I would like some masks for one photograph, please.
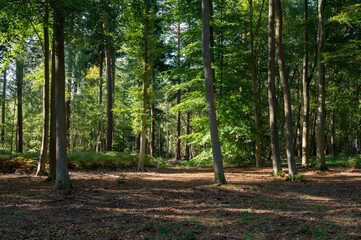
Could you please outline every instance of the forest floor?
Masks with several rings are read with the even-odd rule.
[[[271,176],[272,168],[257,169],[252,167],[244,168],[225,168],[228,184],[219,186],[212,184],[213,173],[211,168],[178,168],[150,169],[146,172],[141,173],[131,169],[116,171],[99,170],[93,171],[70,171],[70,177],[74,188],[68,192],[53,191],[53,183],[44,182],[46,178],[23,174],[5,174],[0,177],[0,239],[361,239],[361,169],[333,168],[326,172],[310,170],[301,170],[307,181],[302,182],[298,181],[291,182]]]

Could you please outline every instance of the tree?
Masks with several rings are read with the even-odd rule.
[[[112,94],[113,94],[112,67],[110,50],[111,46],[111,42],[108,36],[105,42],[105,53],[106,75],[107,97],[107,122],[106,143],[106,150],[108,151],[112,151],[113,139],[113,111],[112,107],[113,103],[113,99]],[[104,21],[103,26],[105,34],[108,34],[108,17],[105,13],[104,16]]]
[[[261,125],[259,109],[258,104],[259,100],[258,99],[258,90],[257,77],[256,66],[254,48],[254,40],[253,19],[253,1],[249,0],[250,16],[250,60],[251,68],[252,88],[253,92],[254,108],[254,114],[256,130],[257,130],[255,146],[256,154],[255,153],[256,159],[256,166],[258,167],[262,167],[262,159],[261,138],[260,134],[261,132]]]
[[[55,100],[56,134],[56,175],[55,188],[61,190],[66,190],[71,188],[70,178],[68,172],[67,156],[66,125],[65,93],[65,72],[64,49],[64,18],[65,14],[64,7],[64,1],[58,1],[55,3],[53,3],[54,17],[54,31],[55,43],[54,47],[55,59],[55,80],[56,84],[55,89]]]
[[[214,99],[213,76],[212,71],[210,51],[210,8],[208,0],[202,0],[202,21],[203,19],[202,28],[202,53],[204,69],[207,104],[207,106],[209,121],[211,137],[213,157],[214,171],[214,182],[221,184],[226,184],[226,179],[224,175],[223,167],[223,163],[220,143],[219,139],[217,122],[216,117],[216,109]]]
[[[23,57],[21,52],[16,60],[16,79],[17,99],[17,118],[16,139],[16,152],[22,153],[23,151],[23,108],[22,110],[23,104],[23,80],[24,62]]]
[[[2,100],[2,109],[1,132],[1,144],[4,148],[5,138],[5,115],[6,107],[5,109],[6,97],[6,90],[7,78],[6,67],[3,74],[3,83]]]
[[[289,171],[288,177],[291,179],[297,174],[297,170],[294,157],[293,138],[293,128],[292,117],[291,96],[290,89],[288,81],[287,71],[285,62],[284,58],[282,38],[282,28],[283,22],[282,15],[281,0],[275,0],[276,16],[277,21],[276,36],[276,41],[278,57],[278,63],[280,76],[282,83],[283,92],[284,100],[284,110],[286,125],[286,143],[287,159],[288,163]]]
[[[318,107],[317,130],[317,139],[316,137],[317,142],[316,147],[317,145],[317,154],[316,158],[317,162],[317,168],[321,170],[327,170],[327,167],[325,159],[325,138],[326,116],[325,102],[326,96],[326,92],[325,69],[324,57],[325,35],[324,10],[325,0],[318,0],[318,55],[317,59],[318,67]]]
[[[99,67],[99,87],[98,100],[98,104],[100,108],[102,104],[102,89],[103,81],[102,77],[103,73],[103,53],[100,54]],[[96,143],[96,152],[100,152],[101,150],[101,134],[102,130],[101,125],[101,116],[98,122],[97,136]]]
[[[269,11],[268,34],[268,42],[269,46],[268,53],[268,97],[269,108],[270,126],[271,148],[272,153],[273,173],[275,175],[279,174],[282,170],[281,165],[279,145],[278,138],[278,130],[276,102],[275,85],[275,33],[274,29],[275,17],[275,0],[269,0]]]
[[[46,2],[44,5],[44,24],[43,28],[44,34],[44,50],[43,48],[44,56],[44,75],[43,98],[43,129],[42,144],[40,153],[40,157],[37,171],[36,175],[45,175],[45,164],[47,157],[48,144],[49,134],[49,45],[48,22],[48,5]]]
[[[303,70],[302,78],[303,94],[303,116],[302,120],[303,124],[302,137],[302,166],[308,166],[309,162],[309,140],[308,142],[309,136],[309,81],[307,80],[308,76],[308,43],[309,39],[308,30],[308,0],[304,0],[304,47]]]
[[[141,129],[140,150],[138,166],[138,171],[144,171],[145,160],[146,140],[146,123],[147,101],[147,87],[149,66],[148,55],[148,39],[149,21],[149,17],[150,1],[148,0],[144,0],[145,2],[144,28],[143,35],[144,33],[144,54],[143,72],[142,95],[143,98],[142,102],[142,106],[141,125]]]

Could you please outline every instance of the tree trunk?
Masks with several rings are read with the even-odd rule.
[[[187,112],[187,119],[186,134],[189,135],[191,134],[191,129],[190,125],[191,117],[191,112],[189,112],[191,111]],[[187,142],[185,149],[185,160],[189,160],[190,158],[190,146]],[[190,89],[188,86],[188,93],[190,93]]]
[[[22,57],[23,56],[19,56],[19,59],[16,60],[16,79],[17,99],[17,120],[16,141],[16,152],[22,153],[23,151],[23,120],[22,101],[22,97],[23,89],[22,91],[23,77],[23,73],[24,63]]]
[[[216,109],[214,99],[213,76],[212,71],[210,51],[210,15],[209,10],[210,8],[208,0],[202,0],[202,15],[203,19],[202,30],[202,50],[205,78],[207,105],[209,120],[211,137],[213,157],[214,169],[214,183],[226,184],[226,179],[224,175],[221,148],[218,133],[218,129],[216,117]]]
[[[102,99],[103,91],[102,87],[103,83],[102,74],[103,76],[103,57],[104,59],[103,53],[100,54],[99,71],[99,91],[98,100],[99,112],[101,112]],[[98,126],[97,132],[96,147],[96,152],[100,152],[101,150],[101,125],[102,115],[103,114],[99,113]]]
[[[251,70],[252,86],[253,94],[254,108],[255,126],[257,131],[256,136],[255,148],[256,152],[255,156],[256,158],[256,166],[258,167],[262,167],[262,160],[261,139],[261,127],[260,116],[258,106],[258,87],[257,80],[256,65],[255,61],[254,44],[253,20],[253,9],[252,0],[249,0],[250,8],[250,58]]]
[[[148,70],[149,65],[148,60],[148,37],[149,19],[149,15],[150,1],[148,0],[144,0],[145,2],[145,12],[144,33],[144,63],[143,70],[144,74],[143,79],[143,86],[142,93],[143,97],[142,106],[142,114],[141,118],[142,122],[142,129],[141,133],[140,150],[138,167],[138,171],[144,171],[145,160],[146,140],[146,121],[147,99],[147,92]]]
[[[291,95],[289,86],[288,79],[287,71],[283,53],[282,32],[283,23],[282,14],[281,0],[275,0],[276,16],[277,21],[276,36],[276,41],[277,47],[279,72],[282,83],[283,92],[284,100],[284,110],[286,126],[286,147],[287,159],[289,170],[288,178],[292,179],[297,173],[297,171],[294,154],[293,139],[293,129],[292,114]]]
[[[55,37],[55,75],[56,79],[55,96],[56,125],[56,174],[55,189],[64,190],[71,188],[71,185],[68,172],[67,154],[66,135],[66,120],[65,97],[65,72],[64,49],[64,5],[65,5],[63,1],[56,1],[54,8],[54,23],[55,27],[54,31]]]
[[[151,108],[151,119],[150,136],[150,155],[154,157],[155,155],[155,105],[156,104],[152,103]]]
[[[176,150],[175,159],[176,161],[180,161],[181,159],[181,142],[180,138],[181,134],[181,114],[182,113],[178,112],[177,117],[177,127]],[[181,65],[180,60],[180,54],[181,48],[180,50],[181,39],[181,35],[180,24],[178,21],[177,34],[177,66],[180,70]],[[177,105],[179,105],[180,104],[181,92],[179,89],[177,92]],[[178,87],[180,84],[180,77],[178,77],[177,81]]]
[[[49,134],[49,45],[48,22],[48,6],[46,2],[45,4],[44,27],[44,64],[44,75],[43,98],[43,129],[42,144],[40,153],[40,157],[36,174],[36,176],[41,175],[45,175],[46,171],[45,170],[45,164],[47,157],[48,144]]]
[[[48,181],[55,182],[56,176],[56,119],[55,114],[56,116],[55,109],[55,87],[56,83],[55,70],[55,35],[53,35],[52,49],[53,49],[52,55],[51,84],[51,89],[50,110],[51,108],[50,115],[50,132],[49,153],[49,174],[47,180]],[[54,28],[55,30],[55,25]]]
[[[318,0],[318,21],[319,19],[318,26],[319,27],[318,34],[318,54],[317,58],[318,62],[318,108],[317,131],[317,139],[316,137],[317,154],[316,158],[317,164],[317,168],[321,170],[328,170],[325,159],[325,128],[326,124],[325,101],[326,96],[325,71],[324,57],[323,54],[325,42],[325,37],[324,14],[324,6],[325,0]]]
[[[309,164],[309,112],[310,108],[309,103],[309,81],[307,80],[308,76],[308,43],[309,39],[308,32],[308,0],[304,0],[304,47],[303,70],[302,82],[303,86],[303,112],[302,123],[303,127],[302,134],[302,166],[307,167]]]
[[[70,135],[71,115],[71,98],[72,86],[73,69],[72,62],[73,55],[72,48],[72,44],[70,41],[69,46],[68,55],[69,59],[68,68],[67,87],[66,102],[66,129],[67,145],[68,150],[70,146]]]
[[[275,17],[275,7],[274,0],[269,0],[269,14],[268,37],[269,48],[268,63],[268,97],[270,120],[271,146],[272,153],[273,173],[275,175],[279,174],[282,171],[279,146],[278,135],[277,111],[276,107],[277,105],[276,101],[275,86],[275,33],[274,29]]]
[[[2,147],[4,147],[5,141],[5,115],[6,108],[5,110],[6,104],[6,92],[7,76],[7,72],[5,67],[3,78],[3,84],[2,101],[2,109],[1,132],[1,143]]]
[[[336,157],[337,155],[336,151],[335,136],[335,109],[332,110],[331,121],[331,152],[333,157]]]
[[[166,128],[166,157],[168,160],[169,156],[169,128],[168,123],[167,121]]]
[[[161,152],[162,154],[162,150],[161,137],[161,122],[159,118],[158,123],[158,157],[162,157]]]
[[[107,122],[106,143],[106,150],[108,151],[112,151],[113,133],[113,108],[112,110],[113,98],[112,96],[113,90],[112,71],[110,51],[110,46],[111,42],[108,38],[105,42],[105,55],[106,71],[106,75],[107,97]],[[106,14],[105,14],[104,18],[104,22],[103,26],[105,34],[109,33],[108,32],[108,20]]]

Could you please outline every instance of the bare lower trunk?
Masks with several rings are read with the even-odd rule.
[[[55,109],[55,87],[56,83],[55,72],[55,51],[54,53],[55,45],[55,37],[53,37],[52,50],[53,48],[52,59],[52,70],[51,79],[51,89],[50,110],[50,132],[49,153],[49,170],[48,181],[55,182],[56,176],[56,125],[55,114],[56,116]]]
[[[71,100],[72,88],[73,68],[72,63],[73,53],[72,48],[72,44],[70,41],[69,46],[69,50],[68,55],[69,59],[68,72],[67,86],[66,105],[66,125],[67,145],[68,150],[70,147],[70,136],[71,116]]]
[[[22,99],[23,71],[24,65],[23,61],[20,55],[20,58],[16,60],[16,79],[17,99],[17,121],[16,142],[16,152],[22,153],[23,151],[23,118],[22,103]]]
[[[256,67],[254,49],[254,42],[253,21],[253,9],[252,0],[249,1],[250,5],[250,60],[251,68],[252,88],[253,92],[254,110],[255,126],[257,131],[256,136],[255,148],[256,165],[258,167],[262,167],[262,160],[261,139],[261,127],[260,116],[258,106],[258,89],[257,78]]]
[[[210,36],[210,15],[209,10],[210,8],[208,0],[202,0],[202,14],[203,18],[202,31],[202,51],[204,68],[205,78],[206,91],[207,105],[209,120],[211,137],[213,157],[214,179],[214,183],[224,184],[226,183],[226,179],[224,175],[223,167],[223,163],[220,143],[218,133],[218,129],[216,117],[216,111],[214,99],[214,95],[213,78],[211,62],[209,38]]]
[[[143,79],[143,86],[142,93],[143,97],[142,106],[142,117],[141,115],[142,125],[141,137],[140,146],[140,150],[138,166],[138,171],[144,171],[145,160],[146,142],[146,121],[147,99],[147,92],[148,70],[149,65],[148,60],[148,38],[149,12],[150,4],[149,0],[144,0],[145,2],[145,14],[144,35],[144,59],[143,74],[144,72]]]
[[[336,151],[335,136],[335,111],[333,108],[332,112],[331,121],[331,150],[332,156],[336,157],[337,155]]]
[[[162,150],[161,135],[161,123],[159,119],[158,128],[158,157],[162,157],[161,152],[162,154]]]
[[[293,129],[292,114],[291,95],[289,86],[286,66],[284,58],[283,50],[282,35],[282,26],[283,24],[281,2],[280,0],[275,0],[276,16],[277,22],[276,39],[278,58],[278,63],[280,76],[282,83],[283,92],[284,98],[284,110],[286,126],[286,145],[287,159],[289,170],[288,178],[292,178],[297,174],[297,170],[295,161],[293,143]]]
[[[99,71],[99,89],[98,102],[99,108],[101,108],[102,102],[103,88],[102,90],[103,81],[102,77],[103,73],[103,53],[100,54]],[[98,124],[96,144],[96,152],[100,152],[101,150],[101,126],[102,114],[100,113],[99,115]]]
[[[150,136],[150,154],[151,156],[155,156],[155,107],[154,103],[152,103],[151,108],[151,119]]]
[[[304,0],[304,36],[304,47],[303,70],[302,82],[303,88],[303,112],[302,123],[303,127],[302,132],[302,166],[307,167],[309,164],[309,108],[310,110],[309,103],[309,83],[307,79],[308,77],[308,43],[309,39],[308,34],[308,0]]]
[[[188,112],[187,115],[187,135],[190,135],[191,133],[190,121],[191,119],[191,112]],[[184,155],[185,160],[189,160],[190,158],[190,145],[188,144],[186,144],[185,151],[185,157]],[[189,88],[188,91],[189,93]]]
[[[59,1],[55,4],[54,11],[54,23],[55,27],[54,31],[55,37],[55,75],[56,79],[55,96],[56,122],[56,174],[55,189],[64,190],[71,188],[71,185],[68,172],[67,150],[66,139],[66,120],[65,97],[65,78],[64,43],[64,1]]]
[[[269,14],[268,37],[269,48],[268,63],[268,97],[270,120],[271,142],[272,157],[273,169],[273,174],[276,175],[282,171],[281,164],[279,145],[278,138],[278,130],[276,102],[275,85],[275,33],[274,28],[275,18],[274,13],[275,15],[275,7],[274,0],[269,0]]]
[[[49,46],[48,23],[48,7],[46,3],[45,5],[44,28],[44,76],[43,99],[43,128],[42,145],[40,153],[40,157],[37,170],[36,175],[45,175],[45,164],[47,157],[48,144],[49,134]]]
[[[7,73],[6,68],[5,68],[3,76],[3,84],[2,101],[2,109],[1,132],[1,143],[2,147],[4,147],[5,139],[5,115],[6,108],[5,110],[6,96],[6,91],[7,77]]]
[[[111,65],[110,46],[111,42],[108,38],[105,42],[105,53],[106,75],[107,97],[107,122],[106,143],[106,150],[108,151],[112,151],[113,133],[113,111],[112,107],[113,101],[113,95],[112,97],[113,91],[112,70]],[[105,13],[103,27],[106,34],[108,33],[108,20],[106,15]]]
[[[324,47],[325,43],[325,36],[324,15],[323,17],[324,10],[324,6],[325,0],[318,0],[318,18],[319,22],[318,39],[318,95],[318,108],[317,131],[317,136],[316,141],[317,151],[317,155],[316,159],[317,163],[317,168],[321,170],[327,170],[327,167],[325,159],[325,129],[326,124],[325,103],[326,96],[325,75],[325,65],[323,61],[324,57],[323,56]]]
[[[168,123],[167,121],[166,128],[166,158],[169,158],[169,128]]]
[[[180,138],[181,134],[181,114],[182,113],[178,112],[177,117],[177,128],[176,145],[175,160],[179,161],[180,159],[181,161],[181,142]],[[181,48],[180,50],[181,39],[181,35],[180,24],[178,21],[177,34],[177,65],[180,70],[181,65],[180,60],[180,54]],[[179,89],[177,92],[177,105],[179,105],[180,104],[181,92]],[[180,84],[180,77],[178,77],[177,81],[178,87]]]

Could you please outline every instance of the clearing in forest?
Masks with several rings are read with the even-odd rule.
[[[0,231],[1,239],[361,239],[361,169],[333,168],[329,172],[302,171],[307,181],[289,182],[279,178],[271,177],[272,168],[249,168],[226,168],[227,185],[216,186],[212,184],[213,173],[211,168],[184,168],[148,169],[148,172],[140,173],[132,169],[117,171],[99,170],[95,172],[81,171],[72,171],[70,174],[74,188],[69,192],[52,192],[54,184],[45,182],[45,177],[35,177],[31,175],[7,174],[0,176]]]

